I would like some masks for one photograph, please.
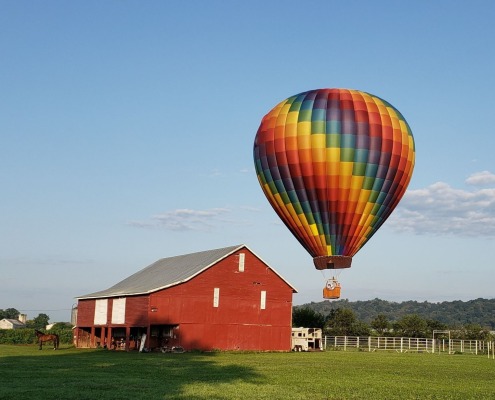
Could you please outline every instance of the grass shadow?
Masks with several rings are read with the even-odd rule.
[[[8,385],[0,385],[0,399],[100,399],[187,399],[196,400],[210,398],[208,387],[226,384],[231,387],[233,382],[247,382],[256,383],[263,377],[252,368],[238,364],[219,362],[216,353],[193,353],[175,354],[124,352],[101,350],[62,349],[55,351],[28,349],[24,348],[19,355],[0,356],[0,375]],[[233,398],[228,393],[219,396],[217,391],[214,398],[221,399]],[[190,388],[195,388],[191,393]]]

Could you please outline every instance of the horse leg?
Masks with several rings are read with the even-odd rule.
[[[42,341],[40,338],[39,343],[39,350],[42,350]]]

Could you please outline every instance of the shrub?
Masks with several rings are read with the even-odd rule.
[[[23,328],[19,329],[0,329],[0,344],[34,344],[38,342],[35,334],[34,329],[28,328]],[[64,324],[56,324],[51,330],[47,332],[59,335],[59,344],[73,344],[73,334],[72,329]]]
[[[23,328],[21,329],[4,329],[0,330],[0,344],[31,344],[36,343],[36,337],[34,331],[35,330]]]

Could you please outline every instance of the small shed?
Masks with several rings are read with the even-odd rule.
[[[102,346],[128,350],[137,349],[144,339],[144,347],[151,350],[180,346],[187,350],[234,350],[291,351],[292,296],[297,290],[244,244],[161,259],[125,279],[108,289],[78,297],[76,325],[74,332],[75,347],[95,347]]]
[[[26,325],[22,322],[18,320],[14,319],[9,319],[3,318],[5,319],[0,320],[0,329],[17,329],[24,328]]]

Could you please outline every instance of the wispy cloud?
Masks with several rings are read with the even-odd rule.
[[[488,171],[483,171],[472,174],[470,177],[467,178],[466,183],[470,185],[477,186],[483,186],[493,184],[495,183],[495,174],[492,173]]]
[[[144,221],[133,221],[128,224],[139,227],[160,227],[168,230],[181,231],[186,231],[195,230],[206,231],[211,230],[214,226],[220,222],[229,222],[225,217],[232,211],[227,208],[214,208],[206,210],[178,209],[158,214],[151,217],[150,220]]]
[[[438,182],[423,189],[410,190],[406,193],[398,208],[392,215],[388,225],[398,231],[406,231],[421,234],[443,234],[474,237],[478,236],[495,237],[495,188],[486,188],[469,191],[453,188],[446,183]],[[474,185],[486,185],[494,182],[495,175],[485,171],[470,176],[465,182]]]

